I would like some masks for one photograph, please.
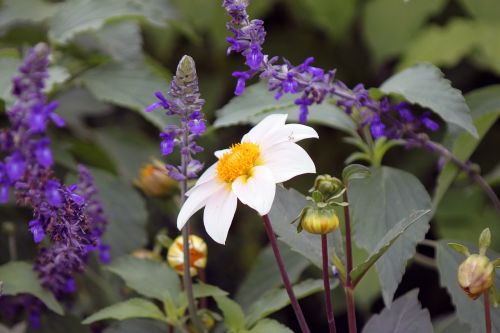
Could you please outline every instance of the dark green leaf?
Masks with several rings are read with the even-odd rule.
[[[133,318],[149,318],[159,320],[165,320],[165,316],[155,304],[147,300],[139,298],[133,298],[126,301],[114,304],[98,311],[85,319],[82,323],[85,324],[90,324],[97,321],[108,319],[114,319],[121,320]]]
[[[433,332],[433,329],[428,310],[422,308],[418,300],[418,290],[414,290],[397,299],[391,306],[390,309],[386,308],[379,314],[374,316],[368,321],[363,329],[362,333],[406,333],[410,332],[415,333],[426,333]]]
[[[422,211],[416,211],[406,218],[397,223],[394,227],[390,229],[375,247],[375,248],[366,260],[361,264],[355,267],[351,273],[352,280],[355,285],[366,273],[376,262],[391,246],[407,229],[415,223],[423,221],[422,217],[430,212],[430,210]]]
[[[468,12],[476,18],[482,20],[496,22],[498,21],[498,16],[496,15],[500,10],[500,3],[495,0],[461,0],[459,1]]]
[[[15,0],[4,0],[1,8],[0,9],[0,28],[4,28],[12,26],[14,24],[26,22],[33,23],[39,23],[44,21],[53,15],[59,8],[61,4],[47,2],[42,0],[25,0],[21,1]]]
[[[12,56],[5,56],[0,56],[0,73],[3,73],[0,76],[0,99],[10,101],[12,98],[11,94],[12,86],[11,80],[13,76],[17,73],[17,69],[21,62],[19,58]]]
[[[250,333],[271,333],[269,332],[276,333],[293,333],[293,331],[287,327],[277,321],[269,319],[264,319],[259,321],[258,321],[256,325],[250,330]]]
[[[348,196],[352,221],[354,225],[354,238],[358,246],[370,252],[375,250],[378,244],[395,225],[402,220],[407,218],[416,211],[430,209],[430,199],[425,189],[416,177],[403,171],[387,167],[372,168],[371,176],[364,179],[357,179],[350,182],[348,190]],[[405,271],[406,263],[415,253],[417,243],[423,240],[428,229],[430,216],[426,215],[421,217],[422,221],[414,224],[405,232],[377,262],[376,266],[383,292],[384,300],[386,305],[390,304],[397,287]]]
[[[50,309],[58,314],[63,314],[63,309],[54,297],[52,293],[41,286],[36,273],[33,269],[32,263],[17,261],[13,261],[0,266],[0,281],[2,281],[2,295],[14,295],[26,293],[36,296],[39,299]]]
[[[223,296],[218,296],[214,298],[220,310],[222,311],[224,319],[224,323],[227,329],[233,332],[237,332],[245,328],[245,316],[239,304],[227,297]]]
[[[363,165],[357,164],[350,164],[343,169],[342,174],[342,179],[344,183],[344,184],[348,184],[351,179],[362,179],[369,176],[371,172],[369,168]]]
[[[110,327],[103,331],[106,333],[152,333],[165,333],[165,323],[156,320],[146,319],[131,319],[117,322]]]
[[[473,136],[477,138],[478,134],[476,129],[472,123],[471,112],[460,91],[452,87],[449,80],[445,79],[442,72],[436,67],[430,64],[420,64],[398,73],[387,80],[381,85],[380,89],[387,94],[396,93],[405,97],[409,102],[417,104],[430,109],[439,115],[444,121],[458,126],[466,130]]]
[[[201,283],[201,282],[193,285],[193,294],[195,298],[212,297],[220,296],[224,296],[228,294],[227,292],[215,286],[209,284]]]
[[[251,304],[269,290],[282,286],[282,281],[271,246],[268,246],[261,251],[252,268],[240,285],[238,290],[235,296],[235,300],[241,305],[243,309],[247,309]],[[283,258],[291,282],[295,283],[298,279],[300,275],[310,264],[304,257],[299,256],[288,247],[281,242],[278,242],[281,254]]]
[[[27,325],[26,322],[22,322],[15,325],[10,328],[1,324],[0,325],[0,333],[25,333],[27,329]]]
[[[118,275],[124,280],[128,287],[133,289],[142,295],[162,301],[167,299],[172,300],[176,300],[180,292],[180,284],[178,275],[166,264],[146,259],[141,259],[130,256],[125,256],[114,261],[108,268],[112,272]]]
[[[434,333],[469,333],[472,331],[468,325],[460,323],[458,319],[455,314],[442,318],[440,318],[433,322],[434,328]]]
[[[290,300],[286,291],[283,287],[279,289],[275,289],[268,292],[255,302],[253,304],[249,309],[246,319],[247,325],[251,326],[261,319],[275,312],[280,310],[289,304],[290,304]],[[322,290],[323,290],[323,280],[313,280],[309,279],[301,282],[294,286],[293,289],[296,296],[299,299],[306,297]],[[332,287],[336,284],[335,282]]]

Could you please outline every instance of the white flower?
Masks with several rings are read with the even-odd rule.
[[[286,181],[298,175],[306,173],[316,173],[315,165],[304,149],[294,143],[307,138],[318,138],[317,132],[310,127],[298,124],[285,124],[287,114],[275,114],[265,118],[253,128],[242,138],[241,143],[235,144],[231,148],[215,152],[218,161],[203,173],[193,188],[187,192],[188,198],[180,210],[177,220],[177,226],[180,230],[192,215],[205,206],[203,219],[207,233],[218,243],[224,244],[237,207],[237,199],[254,209],[262,216],[269,213],[275,196],[276,184]]]

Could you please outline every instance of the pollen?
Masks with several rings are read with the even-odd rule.
[[[254,166],[259,165],[260,155],[260,149],[258,145],[254,143],[246,142],[242,143],[234,144],[231,148],[229,152],[225,153],[219,160],[217,167],[217,174],[218,178],[227,183],[232,183],[237,178],[241,176],[251,176],[251,172]]]

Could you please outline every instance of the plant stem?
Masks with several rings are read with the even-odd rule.
[[[328,322],[329,332],[332,333],[336,333],[336,328],[334,316],[333,311],[331,296],[331,290],[329,276],[329,267],[328,250],[327,237],[326,233],[321,235],[322,250],[323,272],[323,278],[325,294],[325,299],[326,313]]]
[[[352,246],[351,234],[350,219],[349,206],[344,206],[344,216],[346,239],[346,284],[344,288],[346,296],[347,305],[347,309],[349,329],[349,333],[357,333],[356,320],[355,306],[354,299],[354,289],[352,284],[351,273],[353,267]],[[347,189],[343,195],[344,202],[348,202]]]
[[[295,295],[290,281],[281,255],[279,250],[272,226],[270,221],[268,215],[264,215],[263,218],[264,222],[264,226],[268,237],[277,262],[278,266],[284,285],[289,297],[291,304],[303,333],[310,333],[310,330],[308,326],[300,306],[297,299]]]
[[[483,294],[484,303],[485,319],[486,333],[491,333],[492,331],[491,316],[490,309],[489,292],[487,289]]]
[[[16,261],[17,259],[17,251],[15,235],[13,233],[8,235],[8,244],[10,259],[12,261]]]
[[[200,333],[205,332],[204,326],[203,325],[197,314],[196,304],[194,299],[192,282],[190,268],[190,262],[189,235],[190,231],[189,226],[189,220],[184,226],[182,230],[183,246],[184,267],[183,268],[184,273],[183,276],[183,282],[188,302],[188,311],[192,322],[196,332]],[[181,181],[181,207],[185,200],[185,194],[187,191],[187,177]],[[183,175],[187,175],[187,159],[186,154],[181,154],[181,167]],[[188,142],[186,129],[184,132],[184,143]]]
[[[437,265],[435,259],[429,257],[424,255],[417,252],[416,254],[415,252],[414,258],[415,262],[422,266],[433,269],[437,269]]]

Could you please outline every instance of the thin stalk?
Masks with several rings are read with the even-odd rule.
[[[414,258],[415,262],[422,266],[433,269],[437,269],[437,265],[435,259],[429,257],[419,253],[415,253]]]
[[[184,226],[182,230],[183,244],[183,251],[184,263],[183,272],[184,270],[183,279],[183,283],[188,302],[188,311],[192,322],[196,332],[200,333],[205,332],[204,326],[203,325],[197,314],[196,304],[194,299],[192,282],[190,270],[190,260],[189,237],[190,232],[189,221]],[[181,207],[185,201],[185,194],[187,191],[187,176],[181,183]],[[183,175],[187,175],[187,163],[185,154],[181,154],[181,167]],[[188,142],[186,129],[184,132],[184,142]]]
[[[302,333],[310,333],[310,330],[308,326],[300,306],[294,292],[289,278],[281,255],[279,250],[272,226],[270,221],[268,215],[264,215],[263,218],[264,222],[264,226],[277,262],[278,266],[285,288],[287,292],[293,309],[300,326]]]
[[[329,273],[328,247],[327,241],[327,237],[326,233],[321,235],[322,251],[323,273],[323,278],[325,294],[325,299],[326,313],[328,322],[329,332],[332,333],[336,333],[336,328],[332,305],[330,284]]]
[[[491,317],[491,313],[489,297],[489,292],[487,289],[483,294],[484,303],[485,319],[486,333],[491,333],[492,331]]]
[[[12,233],[8,235],[8,243],[9,253],[11,261],[16,261],[18,256],[17,255],[17,250],[16,241],[14,233]]]
[[[350,219],[349,206],[344,206],[344,216],[346,239],[346,284],[344,288],[346,296],[347,305],[347,309],[349,329],[349,333],[357,333],[356,320],[355,306],[354,299],[354,288],[352,284],[351,274],[353,267],[352,245],[351,234]],[[347,189],[343,195],[344,202],[348,202]]]

